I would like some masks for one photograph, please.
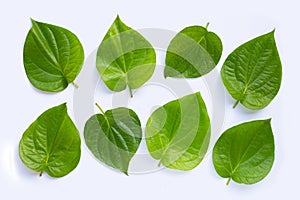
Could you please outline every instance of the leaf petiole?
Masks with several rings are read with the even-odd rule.
[[[226,183],[227,187],[228,186],[231,180],[231,176],[230,179],[229,177]]]
[[[241,100],[237,100],[233,106],[233,108],[236,108],[240,101]]]
[[[160,167],[162,163],[162,159],[161,159],[158,164],[158,167]]]
[[[130,97],[132,98],[133,96],[132,90],[129,86]]]
[[[72,84],[76,89],[80,87],[73,81],[72,80]]]
[[[95,103],[95,104],[99,110],[100,110],[103,115],[105,115],[105,113],[98,103]]]
[[[208,21],[205,27],[205,29],[208,29],[208,27],[210,23]]]
[[[40,178],[43,174],[43,171],[42,170],[39,174]]]

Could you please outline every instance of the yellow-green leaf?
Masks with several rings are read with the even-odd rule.
[[[146,129],[146,141],[149,152],[154,159],[159,160],[159,163],[169,168],[181,170],[190,170],[196,167],[201,162],[205,155],[209,144],[210,136],[210,121],[205,104],[199,92],[197,93],[191,94],[170,102],[164,105],[153,112],[147,122]]]

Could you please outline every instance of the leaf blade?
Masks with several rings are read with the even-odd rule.
[[[251,184],[257,183],[267,176],[271,170],[274,160],[274,139],[270,122],[270,120],[255,120],[257,121],[246,122],[233,127],[225,131],[218,140],[213,149],[213,162],[215,169],[220,176],[224,178],[228,178],[228,184],[231,179],[238,183]]]
[[[207,30],[207,27],[197,26],[191,26],[183,29],[173,38],[168,47],[165,62],[166,66],[164,72],[164,77],[189,78],[195,78],[200,77],[208,73],[216,66],[220,59],[223,50],[222,43],[219,37],[214,33]]]
[[[228,56],[223,65],[221,71],[221,77],[226,88],[232,97],[237,100],[237,101],[234,107],[240,102],[244,107],[254,110],[264,109],[263,108],[270,104],[277,94],[280,88],[282,76],[282,67],[274,36],[274,31],[255,38],[243,44],[236,49]]]
[[[160,163],[169,168],[181,170],[190,170],[196,167],[202,160],[207,150],[210,138],[210,123],[205,104],[200,94],[201,93],[195,93],[170,102],[159,108],[151,114],[147,122],[146,129],[146,142],[148,150],[153,158],[160,161]]]
[[[80,71],[82,67],[84,59],[84,53],[82,45],[76,35],[64,28],[53,25],[35,21],[31,18],[32,26],[27,35],[24,46],[23,55],[23,61],[26,74],[29,80],[33,86],[40,90],[50,92],[59,92],[65,89],[68,85],[68,84],[73,82]]]
[[[102,114],[97,114],[88,119],[85,125],[84,131],[84,135],[86,144],[95,157],[97,159],[103,163],[124,173],[128,176],[128,168],[130,161],[135,154],[138,148],[141,141],[142,134],[141,125],[138,117],[134,111],[130,109],[121,107],[109,110]]]
[[[117,17],[105,36],[98,49],[97,54],[96,66],[100,76],[108,88],[113,91],[120,91],[125,90],[127,86],[130,90],[138,88],[150,79],[154,71],[156,63],[156,57],[154,49],[151,45],[141,34],[124,24],[118,16]]]
[[[67,109],[66,104],[62,104],[49,109],[40,115],[29,127],[24,133],[19,144],[19,155],[23,163],[30,169],[41,173],[44,171],[53,177],[61,177],[66,175],[75,169],[79,162],[81,153],[80,147],[81,143],[78,130],[77,129],[67,113]]]

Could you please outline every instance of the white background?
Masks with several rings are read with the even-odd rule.
[[[232,200],[239,199],[299,199],[299,146],[299,94],[299,40],[300,30],[299,25],[300,13],[297,1],[256,0],[246,1],[237,0],[215,1],[186,0],[178,2],[165,0],[137,1],[125,0],[91,1],[63,1],[59,0],[43,1],[19,1],[13,0],[0,2],[1,35],[0,39],[1,61],[0,85],[1,89],[0,109],[1,115],[0,138],[0,199],[140,199],[215,199],[219,198]],[[74,32],[80,39],[84,47],[87,58],[96,48],[118,13],[125,23],[135,29],[150,28],[157,28],[178,31],[187,26],[196,24],[203,25],[210,21],[209,29],[221,36],[224,47],[222,58],[217,68],[218,71],[227,55],[239,45],[246,41],[276,28],[275,36],[283,67],[283,80],[279,94],[266,109],[256,112],[250,112],[240,106],[234,110],[230,108],[234,102],[226,93],[226,114],[222,130],[225,130],[233,125],[253,119],[273,118],[272,124],[276,142],[276,159],[271,173],[261,182],[252,186],[239,185],[233,182],[229,186],[225,185],[226,180],[219,177],[214,170],[211,159],[211,151],[197,168],[189,172],[184,173],[165,169],[152,173],[138,175],[134,174],[128,177],[96,162],[83,143],[81,161],[76,169],[66,177],[58,179],[52,179],[45,175],[40,179],[37,174],[26,169],[19,160],[17,152],[18,143],[24,131],[37,116],[47,109],[63,102],[68,102],[70,116],[74,118],[72,110],[74,87],[70,86],[63,92],[56,94],[45,94],[37,91],[30,84],[25,74],[22,61],[23,44],[27,33],[31,25],[30,18],[62,26]],[[135,104],[128,103],[142,114],[143,105],[152,102],[150,98],[142,99]],[[147,97],[151,97],[152,91],[145,90]],[[205,96],[208,105],[210,105],[209,98]],[[142,116],[142,121],[144,124],[146,117]],[[103,108],[110,109],[107,103]],[[208,106],[211,113],[211,106]]]

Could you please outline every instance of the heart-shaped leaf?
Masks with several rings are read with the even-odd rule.
[[[210,137],[210,121],[205,104],[199,92],[197,93],[188,95],[168,103],[159,108],[153,112],[147,122],[146,129],[146,141],[148,149],[152,157],[157,160],[160,160],[159,164],[162,164],[168,168],[183,170],[190,170],[196,167],[201,162],[205,155],[208,148]]]
[[[132,90],[140,87],[151,77],[154,71],[156,63],[156,57],[154,49],[148,41],[138,32],[125,25],[118,16],[117,17],[106,34],[98,49],[97,56],[97,69],[102,79],[108,88],[113,91],[120,91],[125,90],[128,85],[128,87],[132,97]]]
[[[208,24],[205,28],[201,26],[194,26],[186,27],[175,36],[172,40],[168,47],[166,57],[165,63],[166,65],[164,73],[164,77],[194,78],[202,76],[210,72],[218,63],[220,59],[222,52],[222,43],[219,37],[214,33],[207,30]]]
[[[213,163],[216,170],[219,175],[224,178],[228,178],[227,185],[231,179],[238,183],[253,184],[262,180],[271,170],[274,160],[274,140],[270,120],[260,120],[248,122],[235,126],[225,131],[218,140],[213,149]]]
[[[270,103],[278,93],[281,84],[282,72],[282,68],[274,37],[274,31],[258,37],[247,42],[236,49],[228,56],[221,70],[222,79],[225,86],[232,97],[237,100],[234,106],[235,108],[239,102],[247,108],[254,110],[262,109]]]
[[[38,89],[49,92],[58,92],[63,90],[67,87],[69,83],[73,83],[77,88],[77,85],[73,82],[80,71],[84,61],[84,53],[83,48],[78,38],[71,32],[64,28],[32,20],[32,27],[28,33],[24,46],[23,59],[25,70],[28,78],[32,85]]]
[[[85,125],[84,132],[85,141],[87,146],[96,158],[107,165],[111,167],[119,170],[128,175],[128,169],[129,163],[132,158],[136,152],[138,148],[141,141],[142,135],[142,131],[140,121],[138,117],[134,111],[130,109],[122,107],[117,108],[104,112],[97,103],[98,107],[103,114],[97,114],[88,119]]]
[[[70,173],[78,164],[80,159],[81,151],[80,147],[81,143],[78,131],[68,114],[66,104],[62,104],[60,105],[49,109],[40,115],[29,127],[24,133],[19,145],[19,155],[23,163],[29,168],[40,173],[40,176],[44,171],[53,177],[61,177]]]

